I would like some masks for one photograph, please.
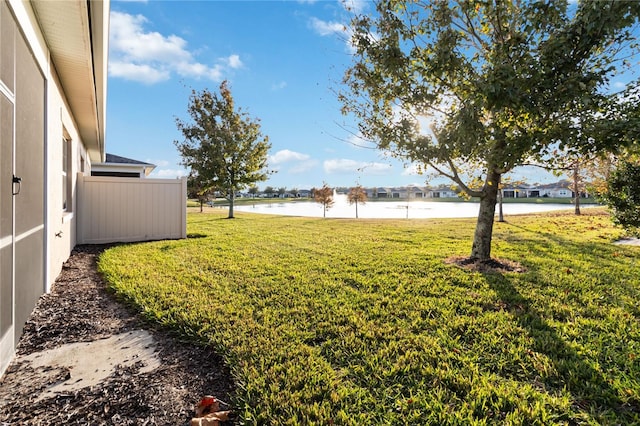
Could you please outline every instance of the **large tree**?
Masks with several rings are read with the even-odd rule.
[[[259,120],[253,119],[240,108],[236,109],[231,92],[225,80],[219,87],[220,93],[212,93],[206,89],[199,92],[193,90],[189,100],[188,113],[192,120],[186,122],[176,117],[176,125],[183,135],[184,141],[173,141],[182,157],[181,164],[189,168],[203,190],[214,188],[229,200],[229,218],[234,218],[234,200],[237,192],[257,182],[266,180],[269,173],[267,169],[267,154],[271,146],[267,137],[261,134]]]
[[[582,1],[568,8],[567,1],[530,1],[504,0],[484,1],[442,0],[438,1],[378,0],[375,15],[358,15],[352,22],[355,63],[345,74],[344,81],[349,89],[340,95],[344,114],[351,114],[357,119],[362,136],[374,141],[379,148],[450,178],[468,195],[480,198],[480,206],[470,259],[482,261],[490,259],[492,234],[498,190],[502,175],[534,158],[543,158],[553,145],[563,148],[574,139],[572,117],[577,109],[596,111],[606,104],[608,83],[627,57],[636,54],[630,27],[637,23],[640,2]],[[611,139],[586,138],[587,143],[579,149],[594,151],[606,148]],[[480,175],[482,182],[480,188],[469,185]],[[590,125],[580,130],[584,134],[595,126]],[[594,121],[604,116],[593,113]]]

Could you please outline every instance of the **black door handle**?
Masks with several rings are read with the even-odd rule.
[[[20,193],[21,187],[21,178],[14,175],[13,174],[13,179],[12,179],[14,191],[13,189],[13,195],[17,195]],[[18,184],[17,191],[15,191],[15,184]]]

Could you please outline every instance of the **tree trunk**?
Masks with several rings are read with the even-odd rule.
[[[502,190],[498,188],[499,211],[499,217],[498,221],[501,222],[505,222],[503,212],[503,197]]]
[[[574,199],[575,211],[575,215],[581,215],[580,207],[580,203],[579,180],[579,173],[578,166],[575,166],[573,172],[573,185]]]
[[[356,220],[358,217],[358,202],[356,199],[355,206]]]
[[[495,209],[497,202],[498,187],[500,182],[500,173],[492,172],[488,174],[483,192],[484,194],[480,200],[480,205],[476,228],[472,247],[471,258],[475,260],[483,261],[491,259],[491,246],[493,226],[494,223]]]
[[[228,218],[230,219],[234,218],[234,209],[235,193],[232,191],[228,199],[229,199],[229,207]]]
[[[204,201],[202,200],[200,200],[200,213],[204,212],[203,211],[203,207]]]

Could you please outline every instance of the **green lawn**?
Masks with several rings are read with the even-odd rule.
[[[233,406],[245,424],[437,425],[452,424],[640,424],[640,248],[611,245],[619,233],[605,216],[591,209],[580,218],[569,214],[508,217],[508,223],[495,223],[494,256],[517,261],[527,268],[525,273],[485,274],[467,271],[444,262],[449,256],[469,254],[475,220],[352,220],[266,216],[238,213],[236,220],[225,219],[226,211],[188,214],[189,239],[125,245],[104,252],[98,266],[116,293],[139,309],[145,317],[213,346],[227,360],[238,387]]]

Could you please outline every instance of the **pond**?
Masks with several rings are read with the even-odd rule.
[[[358,218],[455,218],[476,217],[478,213],[479,203],[475,202],[435,202],[414,200],[408,201],[369,201],[364,204],[358,204]],[[234,207],[236,211],[241,211],[265,214],[312,217],[323,217],[323,208],[321,204],[310,201],[293,201],[288,203],[248,204]],[[567,210],[575,208],[572,204],[503,203],[503,211],[505,215],[543,212],[557,210]],[[335,204],[326,213],[327,218],[356,218],[356,206],[348,203],[345,195],[339,194],[334,197]],[[496,205],[496,214],[499,209]]]

